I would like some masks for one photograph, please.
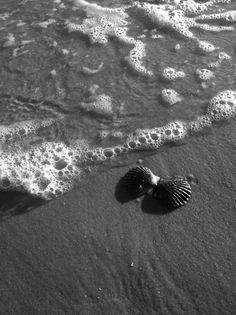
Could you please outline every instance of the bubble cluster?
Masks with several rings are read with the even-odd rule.
[[[164,126],[162,131],[165,142],[175,142],[181,140],[185,138],[188,132],[187,128],[186,123],[179,121],[174,121]]]
[[[78,106],[87,112],[90,112],[94,114],[103,116],[108,117],[113,117],[114,113],[113,104],[111,97],[105,94],[101,94],[97,96],[91,96],[88,101],[89,102],[81,102]]]
[[[64,144],[62,143],[45,142],[42,145],[33,147],[29,150],[24,150],[20,149],[16,150],[10,150],[6,152],[2,152],[0,162],[0,184],[1,190],[16,190],[30,193],[35,196],[49,200],[62,194],[71,189],[74,185],[76,179],[80,180],[81,170],[77,163],[80,160],[82,153],[86,148],[83,146],[72,149]]]
[[[178,121],[174,121],[162,127],[147,129],[139,129],[132,133],[128,135],[126,140],[123,145],[116,146],[103,149],[104,148],[98,148],[92,151],[88,152],[87,156],[90,161],[102,162],[110,158],[117,156],[121,154],[125,154],[132,151],[139,150],[157,149],[161,146],[166,143],[172,142],[176,142],[182,139],[186,136],[188,131],[184,122]]]
[[[179,102],[183,101],[182,100],[181,95],[180,97],[179,93],[172,89],[163,89],[161,92],[161,94],[162,100],[170,106],[172,106]]]
[[[231,56],[230,56],[225,52],[220,52],[218,55],[218,60],[214,62],[210,62],[208,65],[209,68],[217,68],[226,60],[231,60]]]
[[[107,159],[109,159],[122,153],[126,153],[118,146],[116,147],[111,147],[105,148],[99,147],[92,150],[89,150],[86,155],[86,162],[89,163],[100,163],[106,160]]]
[[[214,20],[224,20],[228,22],[236,22],[236,10],[232,10],[230,11],[219,13],[208,14],[206,15],[201,15],[201,19]],[[231,1],[225,1],[225,3],[229,3]]]
[[[171,29],[177,32],[185,37],[192,39],[196,41],[200,47],[205,48],[205,52],[207,47],[206,42],[200,41],[198,37],[195,36],[191,29],[194,28],[198,28],[207,31],[215,32],[228,31],[233,31],[234,27],[230,26],[206,24],[197,21],[213,19],[219,19],[224,20],[227,22],[235,22],[234,11],[224,12],[220,14],[216,14],[202,15],[192,16],[192,14],[197,14],[200,12],[204,11],[215,3],[219,3],[219,1],[210,1],[204,4],[196,3],[193,1],[188,0],[184,1],[183,0],[179,1],[177,0],[175,1],[166,1],[170,4],[160,4],[160,5],[145,3],[135,2],[134,6],[143,11],[144,13],[152,22],[160,27],[163,27]],[[228,1],[220,1],[221,2],[228,3]],[[215,49],[213,45],[210,49]],[[191,14],[191,16],[187,16],[187,14]]]
[[[159,149],[162,145],[183,140],[187,136],[199,132],[205,128],[209,128],[215,120],[227,119],[236,114],[236,91],[231,91],[227,90],[222,92],[221,92],[211,99],[205,115],[198,116],[194,121],[187,122],[177,121],[171,122],[165,126],[148,129],[139,129],[128,135],[126,140],[123,145],[103,149],[102,147],[88,152],[87,159],[91,161],[101,162],[119,155],[128,153],[132,151],[138,150]]]
[[[128,135],[127,139],[123,147],[132,150],[157,149],[158,148],[162,145],[163,142],[161,130],[160,128],[154,128],[152,129],[139,129],[137,130],[133,133]]]
[[[218,56],[220,61],[222,62],[224,60],[230,60],[231,59],[231,55],[230,57],[226,52],[220,52]]]
[[[198,14],[205,11],[213,5],[219,3],[228,3],[231,1],[229,0],[214,0],[208,1],[204,3],[200,3],[196,2],[193,0],[159,0],[160,3],[163,3],[175,5],[175,7],[184,11],[184,12],[194,14]]]
[[[114,9],[102,7],[96,4],[87,2],[88,1],[75,0],[74,3],[76,7],[85,11],[87,16],[88,17],[83,20],[83,24],[78,24],[67,22],[66,25],[69,33],[74,32],[79,32],[86,35],[90,38],[91,43],[96,43],[105,44],[108,42],[109,36],[119,37],[120,41],[122,38],[127,36],[126,33],[127,29],[124,27],[127,23],[126,19],[128,16],[125,12],[125,8],[118,8]]]
[[[168,67],[163,70],[162,75],[163,79],[165,79],[167,81],[172,81],[180,78],[184,78],[186,75],[183,71],[179,71],[171,67]]]
[[[117,40],[122,43],[134,46],[131,50],[128,56],[125,58],[126,60],[133,70],[142,75],[148,76],[152,76],[152,71],[147,70],[144,64],[144,58],[146,55],[146,51],[145,44],[141,41],[127,35],[128,28],[127,27],[128,21],[127,23],[128,14],[124,11],[128,8],[117,8],[113,9],[99,6],[99,5],[91,3],[85,1],[75,0],[75,5],[86,12],[87,18],[83,20],[83,24],[77,24],[69,22],[66,23],[66,27],[69,33],[74,32],[79,32],[88,36],[92,44],[98,43],[99,44],[105,44],[109,42],[109,38],[113,38]]]
[[[213,44],[206,41],[198,40],[198,46],[200,50],[206,53],[210,53],[214,51],[220,47],[217,47],[213,45]]]
[[[101,130],[98,135],[98,136],[100,140],[104,140],[104,139],[108,138],[109,134],[109,131],[107,130]]]
[[[134,48],[131,50],[129,56],[126,57],[126,60],[128,63],[132,68],[134,70],[140,74],[143,75],[148,76],[152,76],[153,74],[153,72],[149,70],[144,66],[143,61],[144,57],[146,56],[146,52],[145,45],[144,43],[138,40],[135,44]]]
[[[165,143],[174,142],[178,141],[182,139],[187,135],[187,131],[186,124],[180,121],[175,121],[161,127],[148,129],[143,129],[138,130],[134,133],[128,136],[128,139],[125,144],[129,150],[139,149],[137,150],[144,149],[156,149]]]
[[[188,123],[188,129],[191,134],[199,132],[204,129],[212,126],[212,120],[210,116],[208,115],[200,115],[202,116],[198,116],[195,120]]]
[[[214,72],[208,69],[197,69],[196,72],[196,74],[199,80],[206,81],[210,80],[210,79],[214,78]]]
[[[75,7],[82,10],[87,14],[82,24],[78,24],[68,21],[66,23],[66,27],[69,33],[74,32],[79,32],[88,36],[92,44],[107,44],[111,37],[122,43],[133,46],[128,56],[125,58],[131,68],[139,74],[146,76],[152,76],[153,72],[147,69],[145,64],[146,50],[145,43],[140,40],[146,35],[138,36],[138,40],[127,35],[129,20],[129,15],[127,9],[137,9],[142,11],[155,25],[166,28],[172,29],[179,33],[185,37],[195,40],[199,48],[204,52],[208,53],[218,49],[214,45],[206,41],[201,40],[193,33],[192,28],[199,28],[205,31],[217,32],[234,30],[234,27],[226,25],[215,25],[202,23],[203,20],[209,20],[214,19],[219,20],[223,20],[227,23],[235,21],[235,11],[231,11],[213,14],[206,14],[198,15],[205,11],[216,3],[228,3],[228,0],[214,0],[203,3],[198,3],[192,0],[162,0],[161,3],[166,3],[157,5],[144,2],[135,2],[130,6],[119,8],[113,8],[103,7],[97,4],[82,0],[74,0]],[[172,76],[169,80],[173,80],[176,78],[183,78],[185,75],[183,71],[177,71],[176,77]],[[162,75],[168,77],[168,73]],[[85,71],[90,73],[92,71]],[[192,15],[197,14],[197,16]]]
[[[220,92],[214,97],[211,100],[207,109],[207,113],[212,119],[213,120],[219,120],[226,119],[230,118],[234,116],[236,112],[236,91],[227,90],[226,91]]]
[[[12,142],[20,140],[30,134],[36,134],[42,127],[42,129],[52,125],[52,124],[54,120],[52,119],[46,119],[48,120],[40,121],[36,120],[24,121],[5,126],[3,125],[0,126],[0,141],[2,144],[10,142]]]

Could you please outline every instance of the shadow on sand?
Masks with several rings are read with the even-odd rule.
[[[25,213],[34,209],[46,203],[46,202],[48,202],[43,199],[34,197],[31,195],[26,193],[16,192],[0,192],[0,222],[1,222],[13,216]]]
[[[175,209],[169,207],[165,205],[158,200],[147,194],[142,195],[143,198],[141,204],[141,208],[143,212],[150,214],[161,215],[165,215],[175,210]],[[115,192],[115,197],[118,202],[122,204],[123,204],[141,197],[141,196],[131,196],[125,189],[124,181],[123,176],[119,181],[116,187]]]
[[[17,192],[0,192],[0,222],[4,221],[9,218],[13,216],[23,214],[28,212],[48,202],[47,200],[41,198],[37,198],[27,193]],[[142,197],[141,208],[143,212],[151,214],[160,215],[164,215],[169,213],[175,210],[168,207],[152,197],[150,195],[146,194],[142,196],[131,196],[125,189],[123,176],[119,181],[116,187],[115,192],[115,197],[117,201],[123,204],[129,202],[138,198]]]

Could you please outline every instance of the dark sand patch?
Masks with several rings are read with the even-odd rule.
[[[193,173],[198,180],[198,184],[192,185],[193,195],[191,201],[184,207],[167,214],[149,214],[144,208],[143,202],[132,201],[121,203],[116,200],[115,193],[117,183],[130,166],[114,169],[94,176],[87,185],[30,212],[16,216],[1,223],[0,236],[0,273],[1,281],[0,314],[97,314],[220,314],[233,314],[235,302],[234,254],[233,249],[235,242],[235,191],[236,157],[235,152],[236,128],[232,123],[215,130],[210,134],[192,140],[186,145],[169,148],[151,157],[144,159],[145,165],[162,176]]]

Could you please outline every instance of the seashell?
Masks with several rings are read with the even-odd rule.
[[[137,166],[137,167],[131,169],[124,175],[123,180],[127,191],[132,195],[141,195],[145,193],[151,188],[156,185],[160,178],[154,175],[149,168],[141,166]]]
[[[178,208],[182,206],[187,203],[191,196],[191,187],[187,180],[183,178],[179,177],[176,177],[168,179],[161,178],[158,183],[153,189],[152,196],[171,208],[174,209]]]

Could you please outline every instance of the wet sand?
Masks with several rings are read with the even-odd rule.
[[[156,203],[147,198],[137,201],[127,201],[127,196],[117,184],[122,176],[134,163],[129,166],[113,168],[105,172],[95,174],[83,188],[77,189],[53,201],[26,213],[13,216],[1,223],[0,236],[0,249],[1,253],[0,266],[0,314],[90,314],[149,314],[234,314],[235,298],[235,257],[233,249],[235,242],[235,192],[236,157],[235,152],[236,128],[234,121],[213,130],[208,134],[191,140],[185,145],[168,148],[149,157],[144,158],[144,164],[162,176],[177,174],[193,174],[197,180],[192,186],[193,194],[191,201],[184,207],[166,214]]]
[[[146,152],[130,156],[120,162],[120,167],[114,167],[92,175],[86,185],[48,203],[20,193],[0,193],[0,315],[42,315],[46,314],[113,315],[127,314],[154,315],[193,315],[197,314],[220,315],[235,313],[236,290],[234,245],[236,190],[235,184],[236,164],[236,132],[235,119],[226,124],[215,128],[204,135],[189,139],[184,146],[164,147],[157,153],[148,157]],[[67,19],[74,21],[80,16],[69,4],[68,8],[54,11],[56,4],[52,2],[18,4],[15,0],[4,4],[2,12],[19,8],[10,18],[2,21],[3,37],[14,32],[17,46],[1,50],[0,64],[2,68],[1,81],[1,123],[6,124],[30,119],[50,117],[57,118],[62,111],[68,120],[74,119],[76,123],[70,134],[97,140],[98,131],[114,129],[111,122],[105,122],[101,130],[100,122],[84,117],[78,109],[71,110],[70,106],[84,100],[90,88],[99,82],[99,93],[107,93],[124,105],[123,122],[116,127],[126,134],[138,128],[150,128],[177,119],[188,121],[204,113],[209,100],[218,92],[225,89],[235,89],[234,52],[235,33],[219,35],[199,33],[202,39],[211,42],[225,50],[233,59],[217,69],[214,84],[209,83],[205,89],[195,78],[195,70],[216,59],[216,55],[207,57],[196,52],[193,43],[165,31],[163,39],[154,42],[151,31],[146,32],[147,52],[147,64],[156,74],[154,81],[138,78],[124,62],[131,48],[111,42],[107,47],[91,46],[85,37],[65,33],[64,24]],[[190,202],[182,208],[168,213],[154,201],[147,197],[138,201],[131,200],[119,183],[120,178],[135,164],[136,158],[143,158],[143,163],[160,176],[183,175],[193,174],[197,180],[192,185],[193,196]],[[167,86],[160,78],[160,72],[171,65],[184,70],[188,79],[168,84],[184,95],[182,105],[169,108],[160,102],[160,91]],[[85,76],[81,70],[81,66],[95,67],[104,61],[104,67],[97,77]],[[136,37],[143,34],[145,24],[136,19],[130,27],[130,34]],[[28,110],[27,99],[46,100],[46,106]],[[36,26],[51,17],[57,21],[46,29]],[[23,103],[9,102],[7,97],[14,97],[27,100]],[[25,33],[25,40],[33,40],[31,46],[22,46],[21,38]],[[101,5],[118,6],[118,1],[102,1]],[[177,43],[184,47],[177,54],[173,49]],[[20,27],[16,26],[21,20],[26,23]],[[119,1],[127,5],[131,1]],[[14,52],[20,54],[13,59]],[[64,54],[65,47],[69,54]]]

